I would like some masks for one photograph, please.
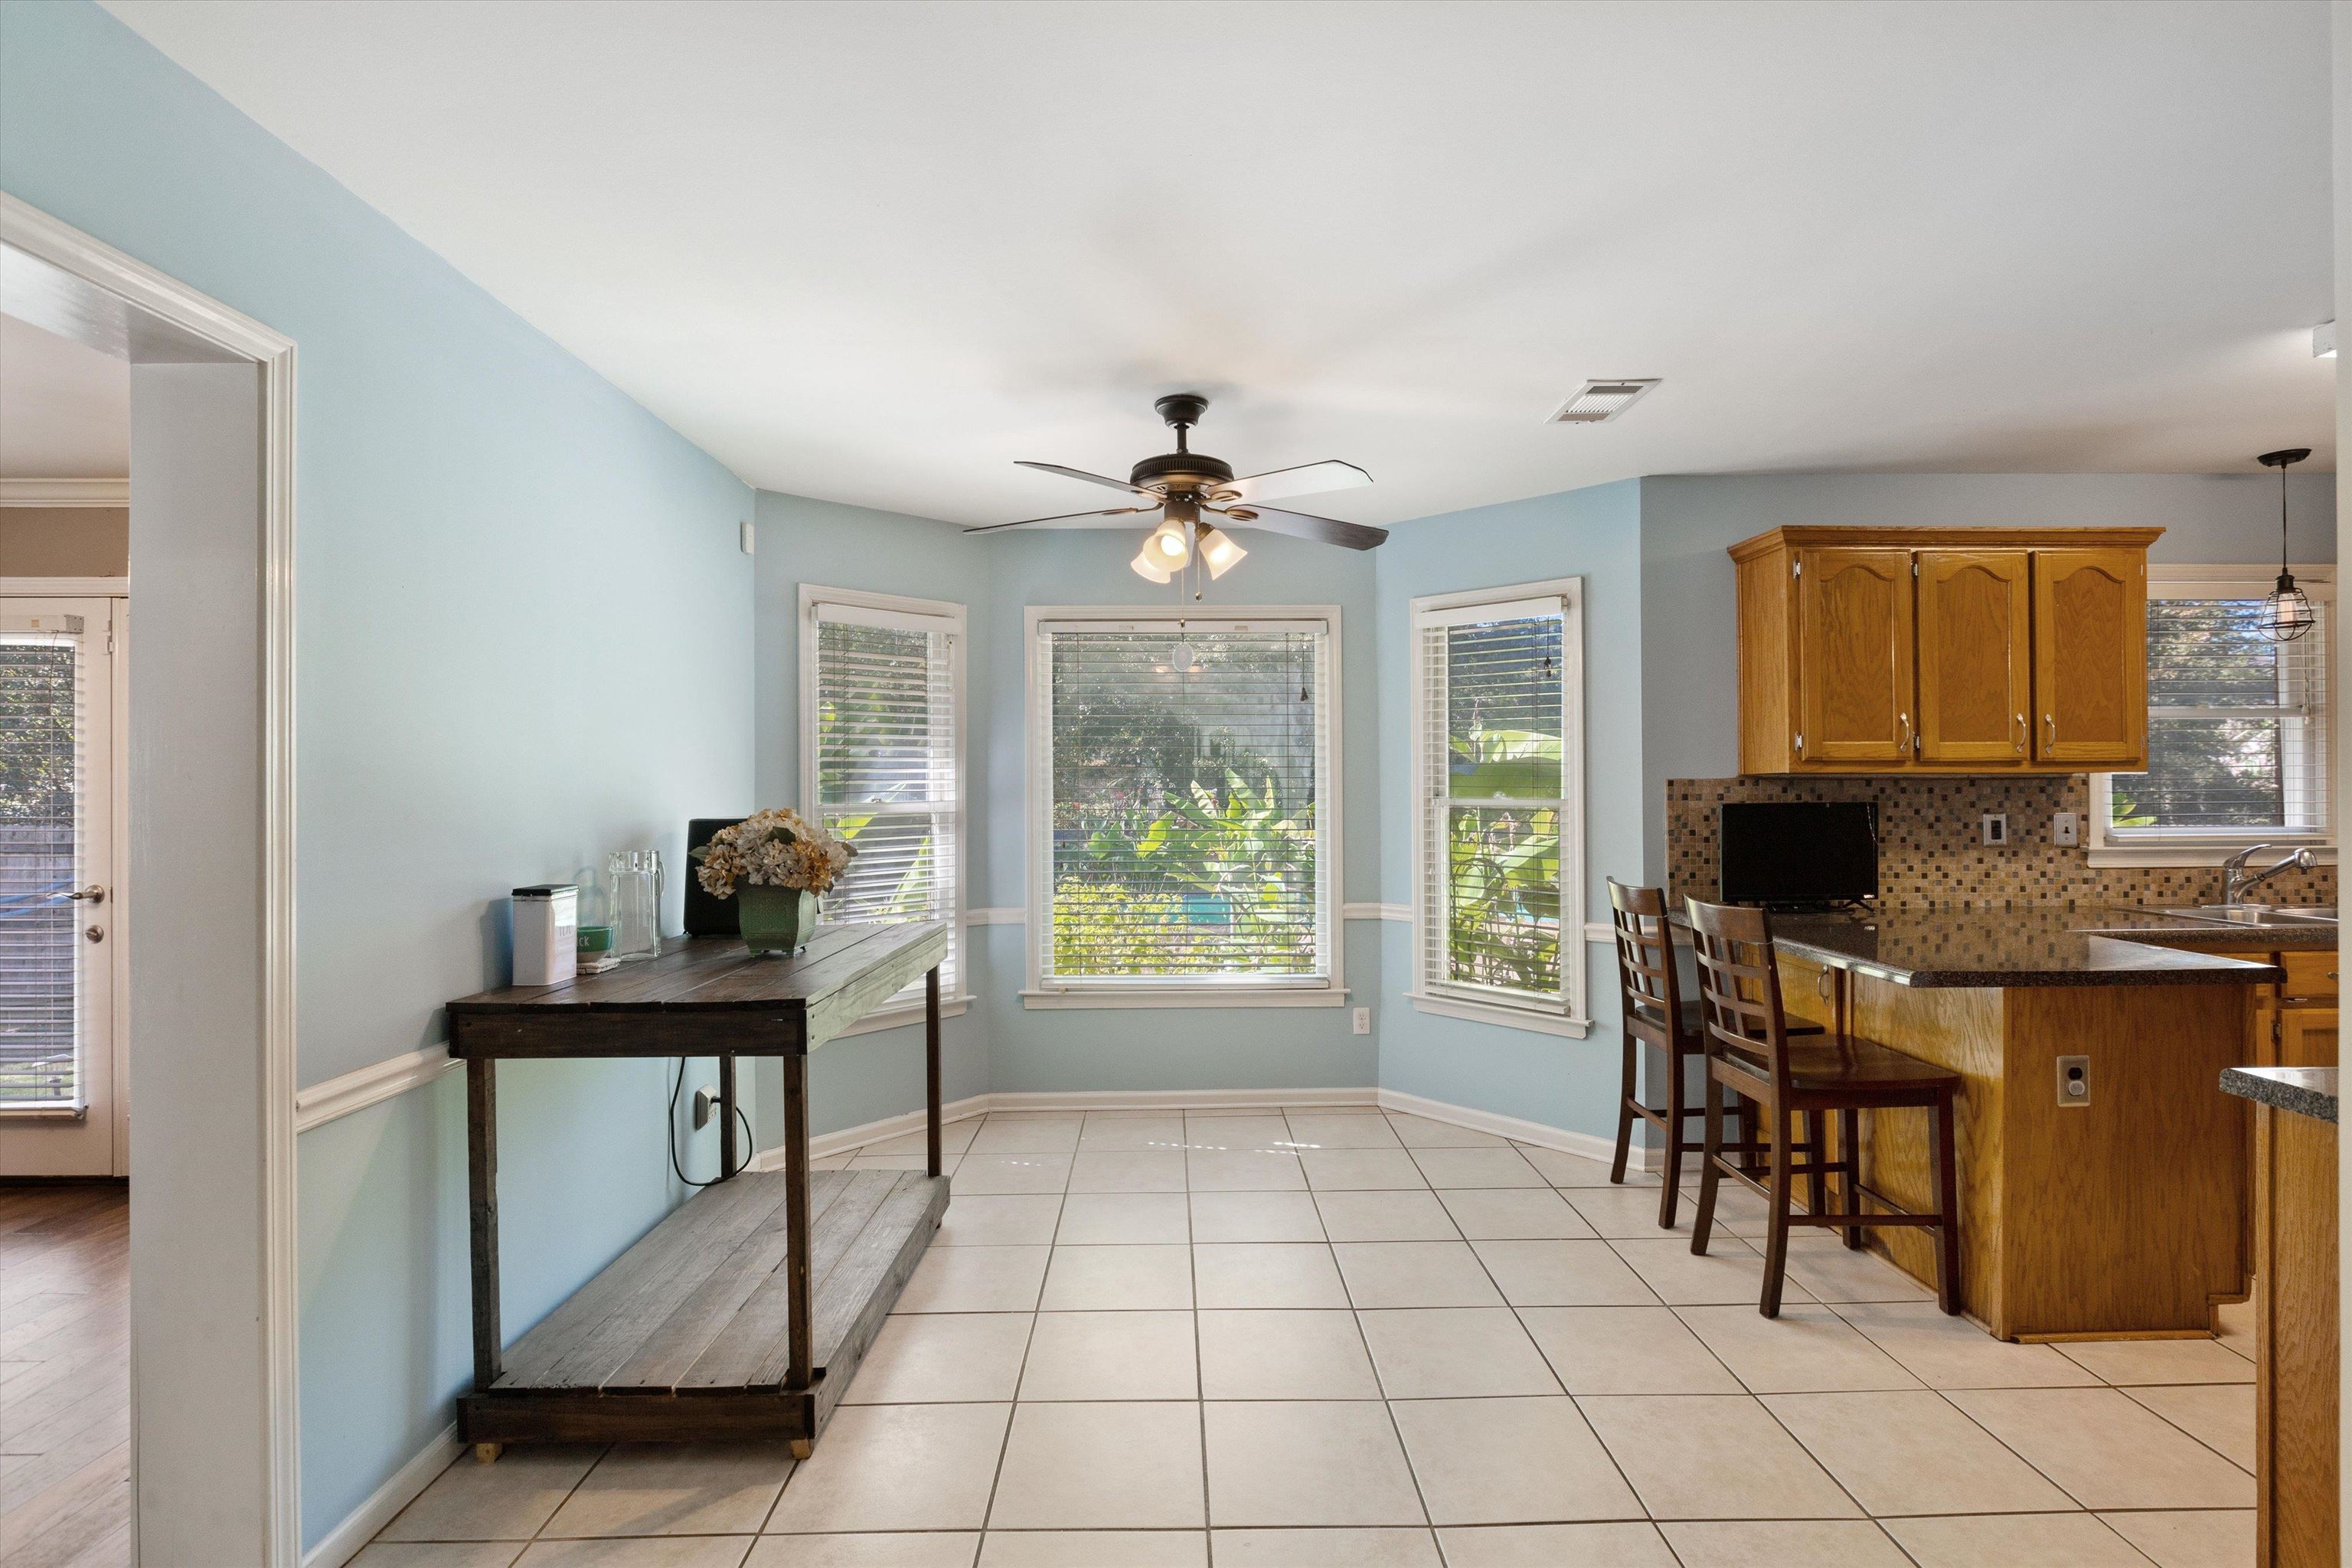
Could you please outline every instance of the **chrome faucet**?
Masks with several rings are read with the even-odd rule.
[[[2288,869],[2311,870],[2317,865],[2317,858],[2310,848],[2297,848],[2262,870],[2247,875],[2246,868],[2250,858],[2259,852],[2278,847],[2271,844],[2255,844],[2234,853],[2223,863],[2224,878],[2223,904],[2232,906],[2242,903],[2244,894],[2262,882]]]

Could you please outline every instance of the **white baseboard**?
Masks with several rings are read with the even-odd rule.
[[[373,1537],[414,1500],[463,1451],[453,1423],[427,1444],[346,1518],[302,1556],[302,1568],[341,1568],[366,1546]]]
[[[1222,1110],[1360,1106],[1374,1105],[1376,1090],[1369,1086],[1297,1089],[1256,1089],[1143,1091],[1000,1091],[992,1096],[992,1111],[1119,1110]]]
[[[1378,1091],[1378,1104],[1384,1109],[1484,1131],[1511,1140],[1606,1163],[1614,1159],[1613,1139],[1563,1130],[1514,1117],[1441,1102],[1384,1088]],[[1639,1146],[1641,1169],[1654,1170],[1662,1163],[1658,1151]]]

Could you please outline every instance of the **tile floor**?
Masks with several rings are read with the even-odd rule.
[[[992,1113],[946,1129],[955,1195],[947,1219],[810,1461],[795,1466],[780,1447],[515,1448],[496,1465],[454,1464],[356,1559],[360,1568],[1378,1568],[1574,1564],[1588,1568],[2031,1568],[2118,1564],[2231,1568],[2252,1562],[2252,1367],[2242,1321],[2219,1340],[2019,1347],[1936,1312],[1927,1292],[1883,1263],[1815,1237],[1795,1242],[1783,1317],[1757,1315],[1759,1203],[1729,1191],[1711,1258],[1655,1226],[1655,1179],[1612,1188],[1600,1163],[1373,1109],[1249,1112]],[[894,1166],[919,1158],[920,1138],[897,1138],[820,1163]]]

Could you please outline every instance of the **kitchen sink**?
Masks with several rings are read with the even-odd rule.
[[[2279,907],[2244,904],[2163,909],[2157,912],[2167,915],[2249,926],[2285,926],[2336,923],[2337,912],[2335,908],[2305,907]]]

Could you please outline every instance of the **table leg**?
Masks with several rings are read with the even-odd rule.
[[[936,1178],[941,1174],[942,1162],[940,1114],[941,1110],[940,1022],[940,970],[935,966],[926,973],[926,1005],[927,1133],[928,1175]]]
[[[787,1257],[790,1292],[788,1390],[806,1390],[813,1381],[811,1225],[808,1158],[807,1057],[795,1052],[783,1057],[783,1098],[786,1182]]]
[[[475,1388],[487,1393],[501,1375],[502,1336],[499,1250],[495,1059],[474,1058],[467,1059],[469,1212],[472,1288],[472,1320]]]
[[[719,1057],[720,1165],[719,1178],[722,1182],[736,1175],[740,1168],[736,1112],[737,1092],[737,1062],[732,1054]]]

